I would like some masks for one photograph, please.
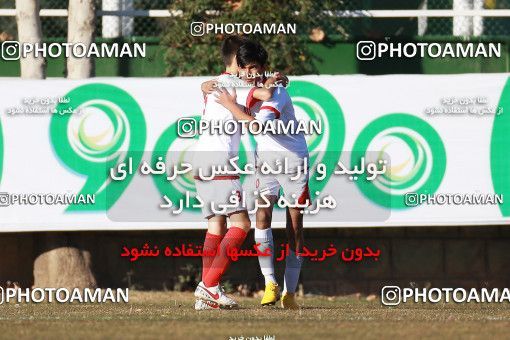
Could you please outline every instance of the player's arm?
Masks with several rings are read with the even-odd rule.
[[[272,96],[277,86],[283,85],[282,86],[286,87],[288,83],[288,78],[284,75],[276,71],[271,77],[267,78],[262,87],[254,89],[253,97],[261,101],[268,101]]]
[[[256,119],[248,114],[244,112],[241,105],[237,105],[237,97],[236,92],[234,87],[232,95],[228,90],[223,88],[217,88],[215,92],[216,101],[230,111],[236,120],[241,121],[251,121]]]
[[[218,82],[214,79],[201,83],[201,90],[203,94],[204,98],[205,97],[209,94],[214,92],[217,87]]]

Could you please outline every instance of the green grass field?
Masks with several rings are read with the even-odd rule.
[[[191,293],[157,292],[130,292],[129,304],[9,304],[0,306],[0,338],[18,339],[23,338],[46,339],[60,339],[64,338],[83,339],[99,338],[110,339],[226,339],[230,337],[258,337],[263,340],[264,335],[275,336],[275,339],[304,339],[321,338],[336,339],[348,337],[377,338],[407,337],[476,338],[486,337],[508,338],[510,326],[510,304],[408,304],[397,307],[383,307],[378,299],[370,302],[363,298],[349,297],[310,297],[298,299],[303,308],[299,311],[287,311],[275,307],[259,308],[257,298],[239,298],[242,309],[236,310],[208,311],[196,312],[192,307],[194,300]]]

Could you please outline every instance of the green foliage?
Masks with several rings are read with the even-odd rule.
[[[199,268],[191,263],[189,263],[180,268],[180,272],[174,285],[173,289],[177,291],[193,291],[201,280],[201,273]]]
[[[282,35],[274,34],[270,35],[252,34],[248,36],[262,43],[269,53],[269,70],[275,70],[294,75],[317,73],[313,61],[317,59],[307,48],[308,36],[312,28],[320,27],[325,31],[335,34],[342,31],[336,20],[330,20],[328,15],[323,11],[339,9],[340,1],[325,1],[299,0],[295,1],[257,0],[230,1],[216,0],[199,0],[195,1],[179,0],[170,1],[169,9],[173,11],[182,10],[182,16],[171,18],[168,23],[161,43],[167,48],[165,58],[167,66],[167,76],[191,76],[219,74],[224,69],[220,55],[220,45],[225,35],[219,34],[208,34],[198,37],[191,36],[190,28],[191,22],[221,23],[282,24],[296,23],[297,34]]]

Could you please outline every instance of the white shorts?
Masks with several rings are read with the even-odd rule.
[[[283,189],[284,198],[289,202],[295,202],[296,200],[300,204],[304,204],[308,198],[308,205],[311,205],[311,200],[308,186],[309,174],[299,176],[296,180],[291,180],[292,175],[286,174],[280,174],[272,175],[274,174],[265,175],[258,173],[255,186],[259,192],[265,192],[265,196],[274,196],[279,197],[280,188]]]
[[[199,196],[203,203],[202,212],[206,219],[216,215],[223,215],[228,216],[238,211],[247,210],[246,206],[242,205],[243,191],[241,183],[239,179],[225,178],[227,179],[216,179],[208,181],[203,181],[195,178],[195,184],[198,196]],[[233,195],[237,195],[241,204],[232,207],[231,198]],[[225,210],[221,207],[226,206]]]

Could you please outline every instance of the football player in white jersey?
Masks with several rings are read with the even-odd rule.
[[[278,199],[280,187],[282,188],[286,199],[291,202],[298,202],[301,207],[288,207],[286,213],[286,224],[287,236],[290,250],[286,258],[283,295],[281,297],[281,307],[288,309],[299,309],[295,299],[295,293],[299,278],[303,258],[298,254],[302,252],[303,242],[303,206],[311,205],[308,187],[308,171],[303,174],[303,167],[307,167],[308,161],[308,150],[304,134],[300,132],[295,134],[276,134],[256,135],[257,147],[256,156],[258,165],[266,162],[274,166],[274,160],[287,161],[290,171],[284,174],[270,175],[257,174],[257,190],[268,192],[265,196],[271,201],[270,207],[264,208],[259,207],[256,213],[256,222],[255,239],[261,251],[269,248],[274,255],[274,244],[271,229],[271,225],[273,206]],[[246,113],[236,102],[236,94],[232,94],[222,90],[217,91],[217,101],[230,111],[237,120],[244,121],[256,120],[261,124],[279,119],[285,123],[296,120],[293,105],[290,97],[284,87],[278,87],[270,100],[260,101],[250,107],[251,115]],[[238,49],[236,57],[241,77],[247,81],[252,80],[254,74],[262,74],[267,60],[267,54],[261,45],[253,42],[245,42]],[[261,305],[274,305],[280,298],[280,289],[275,278],[273,258],[259,256],[259,263],[265,279],[266,290]]]
[[[195,309],[200,310],[204,309],[233,308],[237,307],[237,303],[225,294],[219,284],[222,277],[231,262],[225,251],[230,248],[240,248],[250,228],[250,222],[246,208],[240,205],[233,207],[230,203],[230,198],[233,194],[242,195],[242,188],[238,175],[221,175],[208,178],[213,166],[229,166],[229,160],[238,155],[240,138],[240,132],[228,135],[215,130],[210,130],[201,134],[194,148],[193,166],[195,170],[201,169],[202,172],[195,172],[195,183],[198,195],[204,203],[202,211],[204,216],[208,221],[208,228],[203,247],[204,254],[203,261],[202,280],[197,287],[195,293],[196,298]],[[235,57],[238,47],[247,40],[238,36],[229,36],[222,43],[221,52],[226,69],[224,73],[217,78],[215,84],[226,91],[233,93],[237,89],[237,97],[240,104],[246,107],[250,107],[253,101],[269,99],[272,95],[272,90],[265,88],[256,88],[250,87],[237,77],[238,69]],[[229,120],[235,121],[231,112],[215,101],[211,94],[206,94],[204,98],[205,104],[202,120],[207,121],[212,124],[222,124]],[[220,211],[214,208],[223,205],[228,205],[227,209]],[[230,220],[232,226],[227,230],[227,216]],[[269,82],[277,82],[276,77]]]

